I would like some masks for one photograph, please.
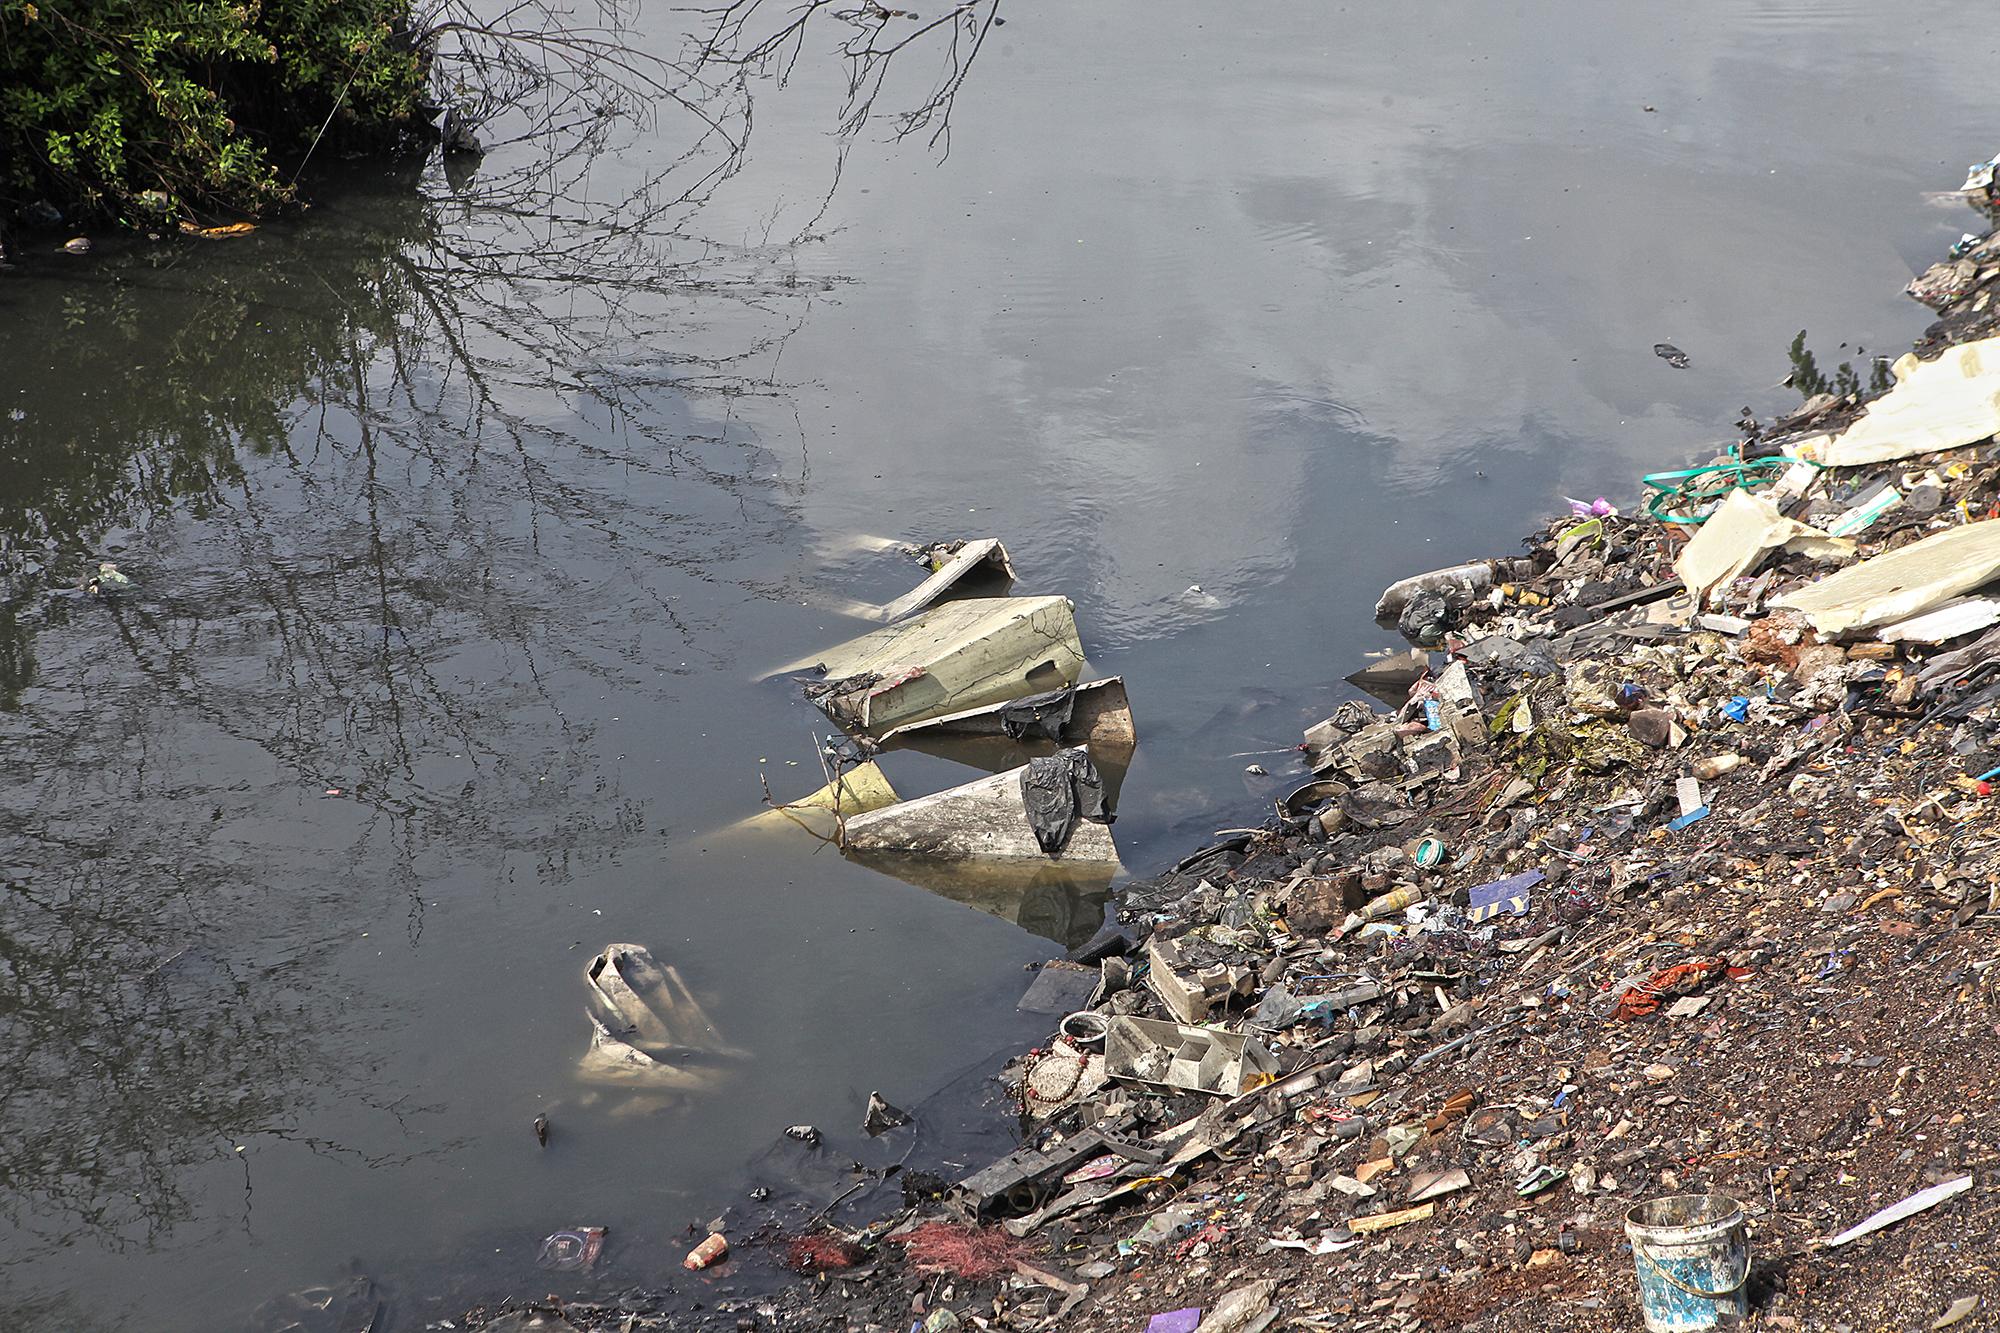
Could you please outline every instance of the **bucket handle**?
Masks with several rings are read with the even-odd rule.
[[[1742,1288],[1747,1280],[1751,1267],[1751,1262],[1747,1245],[1744,1250],[1743,1270],[1735,1281],[1718,1291],[1707,1291],[1683,1282],[1660,1266],[1650,1254],[1635,1246],[1633,1251],[1657,1275],[1669,1284],[1685,1293],[1704,1299],[1713,1300],[1726,1299]]]

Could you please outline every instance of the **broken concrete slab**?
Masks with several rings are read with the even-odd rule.
[[[1789,447],[1792,456],[1830,467],[1853,466],[1960,448],[2000,433],[2000,338],[1990,338],[1950,347],[1933,361],[1922,361],[1913,353],[1904,354],[1892,367],[1896,382],[1890,392],[1867,405],[1859,418],[1838,434],[1812,436]]]
[[[825,679],[807,686],[807,695],[843,728],[872,734],[1074,683],[1085,664],[1070,601],[1061,596],[1015,598],[975,598],[946,603],[899,624],[863,636],[774,674],[819,670]]]
[[[2000,520],[1987,520],[1958,527],[1869,559],[1770,600],[1773,607],[1801,611],[1821,636],[1833,636],[1907,620],[1992,581],[2000,572]]]
[[[982,860],[1116,864],[1119,857],[1108,826],[1086,819],[1077,822],[1063,850],[1055,857],[1043,852],[1021,798],[1024,766],[848,819],[845,846],[853,852],[891,852],[945,860]]]

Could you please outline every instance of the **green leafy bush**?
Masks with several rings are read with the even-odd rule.
[[[8,212],[42,199],[65,211],[134,221],[166,215],[260,214],[291,200],[291,178],[313,145],[392,136],[422,123],[427,58],[410,35],[410,0],[0,0],[0,203]]]

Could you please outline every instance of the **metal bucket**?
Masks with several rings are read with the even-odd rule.
[[[1750,1266],[1749,1245],[1743,1212],[1737,1202],[1724,1194],[1670,1196],[1641,1204],[1628,1211],[1625,1229],[1633,1251],[1642,1311],[1648,1333],[1693,1333],[1713,1329],[1725,1312],[1741,1318],[1748,1314],[1747,1281]]]

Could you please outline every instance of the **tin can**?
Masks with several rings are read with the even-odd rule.
[[[684,1268],[691,1270],[704,1269],[726,1258],[729,1248],[726,1237],[719,1233],[709,1235],[684,1259]]]

